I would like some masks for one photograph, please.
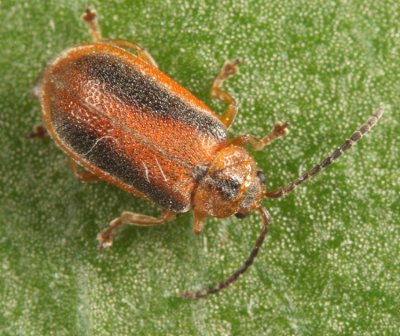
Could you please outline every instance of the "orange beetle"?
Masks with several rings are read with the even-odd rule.
[[[143,226],[159,225],[174,219],[177,213],[194,211],[193,230],[197,233],[202,233],[206,217],[227,217],[233,215],[243,219],[251,210],[258,210],[264,224],[251,254],[242,266],[229,277],[214,287],[194,292],[183,293],[184,298],[199,298],[219,291],[235,281],[253,262],[263,242],[271,221],[267,210],[260,205],[264,197],[277,198],[286,194],[330,164],[364,135],[377,121],[383,112],[380,108],[349,139],[320,164],[286,186],[270,192],[265,191],[265,177],[244,147],[247,142],[256,150],[261,150],[275,139],[288,133],[286,123],[277,123],[272,131],[261,139],[246,134],[229,140],[228,131],[237,113],[237,107],[233,98],[221,88],[223,81],[237,72],[238,60],[226,63],[212,85],[211,97],[222,100],[229,105],[220,117],[189,92],[159,70],[152,57],[137,44],[123,40],[102,40],[96,21],[96,12],[88,9],[83,17],[91,31],[94,43],[68,49],[47,66],[38,90],[46,129],[55,142],[69,155],[72,169],[77,177],[83,181],[105,180],[135,195],[160,205],[164,210],[158,218],[130,212],[124,212],[110,223],[110,227],[98,236],[101,248],[112,245],[112,238],[119,227],[124,224]],[[35,136],[43,136],[43,129],[38,128]],[[80,171],[77,164],[84,167],[87,171]]]

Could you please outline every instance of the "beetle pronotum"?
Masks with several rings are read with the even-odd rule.
[[[71,167],[77,177],[83,181],[105,180],[137,196],[154,202],[164,209],[159,218],[125,211],[110,223],[109,227],[97,237],[101,248],[111,246],[113,237],[121,225],[126,224],[148,227],[163,224],[174,219],[176,214],[194,210],[193,232],[202,233],[207,216],[223,218],[233,215],[243,219],[251,210],[257,210],[263,223],[260,234],[250,255],[241,267],[215,287],[181,294],[185,298],[199,298],[218,292],[238,279],[252,264],[263,242],[271,221],[268,211],[260,204],[263,198],[278,198],[287,194],[329,165],[347,150],[376,124],[384,110],[379,109],[337,149],[319,164],[286,186],[270,191],[265,191],[265,176],[244,147],[247,143],[255,150],[261,150],[277,138],[287,135],[287,123],[277,123],[271,132],[260,139],[250,135],[244,135],[228,139],[228,130],[237,115],[237,106],[233,97],[222,88],[223,81],[237,72],[238,60],[226,62],[212,85],[211,92],[212,97],[226,102],[228,107],[220,117],[189,92],[160,71],[150,54],[137,44],[124,40],[108,40],[102,38],[97,24],[95,11],[87,9],[83,17],[91,31],[93,43],[67,49],[47,66],[38,90],[46,129],[55,142],[69,155]],[[37,128],[36,136],[43,136],[43,129]],[[79,170],[77,164],[84,167],[87,171]]]

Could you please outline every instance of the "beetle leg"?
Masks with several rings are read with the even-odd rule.
[[[266,136],[261,139],[259,139],[251,135],[243,135],[235,138],[230,141],[229,144],[233,144],[237,145],[242,146],[247,143],[248,143],[252,146],[254,150],[259,151],[264,149],[264,147],[268,145],[276,139],[284,136],[288,135],[288,122],[278,122],[273,129]]]
[[[121,216],[115,219],[110,222],[110,226],[96,237],[99,242],[99,248],[109,248],[112,244],[112,240],[115,235],[117,231],[121,226],[125,224],[137,226],[147,227],[159,225],[163,224],[176,218],[176,213],[168,210],[164,210],[159,217],[154,217],[136,213],[128,212],[122,212]]]
[[[157,65],[155,61],[148,51],[142,47],[138,44],[134,42],[129,41],[120,39],[106,39],[101,41],[103,43],[117,46],[124,49],[131,49],[135,51],[137,55],[137,57],[146,62],[156,67],[157,67]]]
[[[228,128],[231,126],[236,116],[238,108],[236,103],[233,97],[224,90],[222,89],[222,85],[225,79],[237,73],[238,69],[237,65],[241,62],[237,59],[233,61],[227,61],[224,65],[220,72],[215,79],[212,86],[211,91],[211,97],[214,99],[218,99],[223,101],[229,105],[225,111],[219,118],[224,125]]]
[[[72,158],[69,158],[69,164],[70,168],[74,174],[77,179],[83,182],[94,182],[99,180],[99,178],[95,175],[90,172],[85,170],[78,165]]]
[[[97,23],[97,15],[96,11],[88,7],[85,12],[83,18],[86,22],[91,33],[93,41],[117,46],[124,49],[133,49],[137,54],[138,58],[156,67],[158,66],[155,61],[149,53],[142,47],[139,44],[125,40],[119,39],[102,39],[99,26]]]
[[[89,7],[87,7],[82,17],[86,22],[92,36],[93,41],[98,42],[102,39],[100,29],[98,24],[97,23],[97,12]]]
[[[193,230],[196,234],[201,234],[203,231],[205,226],[206,216],[203,215],[195,211],[194,213],[194,217],[192,226]]]
[[[33,132],[30,133],[26,135],[26,138],[31,139],[43,139],[49,136],[49,135],[46,128],[40,125],[36,125]]]

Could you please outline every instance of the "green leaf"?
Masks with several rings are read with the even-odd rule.
[[[241,109],[230,134],[250,133],[261,138],[280,120],[290,120],[290,135],[254,155],[267,177],[268,191],[285,184],[322,159],[345,140],[378,106],[387,106],[380,124],[349,153],[315,179],[281,200],[265,200],[275,222],[253,267],[234,285],[219,294],[197,301],[184,301],[177,296],[183,290],[204,288],[223,279],[241,264],[250,252],[261,225],[256,213],[246,219],[210,219],[203,235],[195,236],[191,229],[191,215],[187,214],[164,226],[148,229],[127,226],[116,238],[112,249],[99,253],[96,249],[95,235],[125,209],[156,216],[158,208],[105,183],[81,184],[69,171],[65,155],[50,140],[32,141],[25,138],[35,125],[41,123],[39,105],[30,94],[45,64],[65,48],[90,41],[90,36],[81,17],[86,1],[24,2],[9,0],[0,2],[0,146],[0,335],[383,335],[395,335],[400,329],[400,250],[400,153],[399,149],[400,119],[400,6],[398,1],[182,1],[95,1],[93,5],[99,13],[104,37],[134,40],[142,45],[154,56],[160,68],[218,111],[223,112],[224,105],[210,101],[209,89],[213,79],[226,59],[242,57],[241,73],[228,81],[225,85],[238,101]]]

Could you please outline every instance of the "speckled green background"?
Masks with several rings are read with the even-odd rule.
[[[31,97],[31,90],[45,63],[67,47],[89,40],[89,34],[80,17],[87,1],[0,1],[0,335],[396,335],[400,329],[400,197],[400,141],[400,1],[220,1],[92,1],[100,14],[103,33],[106,37],[133,39],[150,51],[162,69],[218,111],[223,111],[223,104],[212,103],[208,93],[213,78],[225,60],[239,56],[244,60],[240,74],[226,83],[240,104],[240,114],[232,130],[233,134],[249,133],[259,136],[265,134],[277,120],[289,120],[292,126],[290,136],[253,155],[267,175],[267,185],[270,190],[291,180],[323,158],[346,138],[377,106],[385,105],[387,110],[380,124],[348,154],[326,172],[282,201],[264,201],[274,218],[274,224],[263,249],[253,268],[235,285],[219,295],[195,302],[187,302],[175,297],[180,291],[210,285],[227,275],[247,257],[259,230],[260,222],[255,213],[248,219],[209,220],[205,233],[198,238],[191,231],[191,214],[184,215],[168,225],[151,229],[127,228],[122,231],[111,250],[100,255],[96,249],[95,234],[124,209],[157,215],[157,207],[104,183],[82,184],[76,180],[68,169],[65,156],[51,141],[28,141],[24,137],[40,119],[38,103]]]

